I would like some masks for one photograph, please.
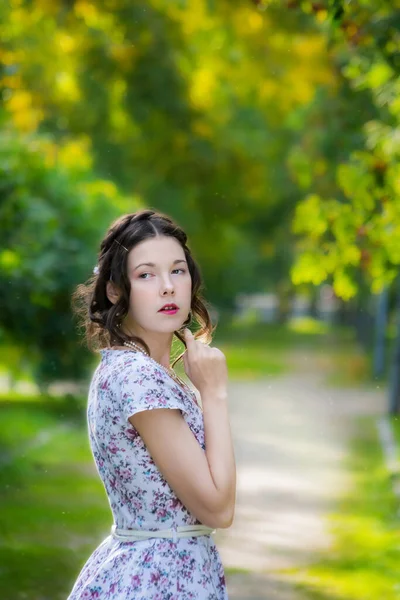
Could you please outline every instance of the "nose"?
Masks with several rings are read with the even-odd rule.
[[[163,281],[162,291],[162,295],[169,294],[174,294],[174,286],[170,279],[168,279]]]

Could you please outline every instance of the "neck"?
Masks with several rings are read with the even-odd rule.
[[[125,333],[130,336],[137,336],[145,341],[150,351],[150,357],[163,366],[169,369],[170,365],[170,359],[173,333],[163,333],[144,331],[142,328],[141,331],[131,329]],[[134,342],[136,343],[140,346],[139,342]]]

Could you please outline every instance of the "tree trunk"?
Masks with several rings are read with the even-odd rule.
[[[375,328],[374,358],[373,365],[373,373],[374,377],[383,377],[385,366],[385,346],[388,311],[389,291],[387,287],[386,287],[379,296],[376,309]]]
[[[397,286],[398,284],[397,294],[396,309],[397,327],[395,345],[393,354],[392,367],[389,390],[389,413],[392,415],[397,415],[400,411],[400,337],[400,277],[398,277]]]

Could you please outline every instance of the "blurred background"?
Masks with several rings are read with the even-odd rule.
[[[89,449],[85,417],[86,388],[99,358],[86,350],[69,305],[74,287],[91,276],[102,236],[114,217],[146,207],[166,212],[183,227],[201,269],[217,332],[213,343],[226,353],[231,378],[232,422],[238,465],[238,510],[232,529],[217,533],[232,598],[357,600],[400,599],[399,547],[400,335],[400,4],[398,0],[280,0],[8,0],[0,3],[0,502],[0,585],[2,600],[59,600],[66,598],[83,563],[109,532],[111,513]]]

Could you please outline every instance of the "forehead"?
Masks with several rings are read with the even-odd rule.
[[[130,250],[128,257],[128,266],[133,268],[138,264],[142,262],[152,262],[156,264],[163,264],[178,259],[185,259],[184,250],[178,241],[174,238],[167,236],[160,236],[142,241]]]

